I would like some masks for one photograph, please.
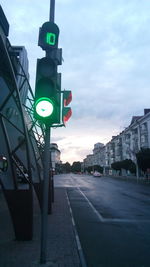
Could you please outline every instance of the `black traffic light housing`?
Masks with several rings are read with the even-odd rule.
[[[63,99],[62,114],[62,121],[64,125],[67,121],[68,121],[72,114],[72,109],[69,107],[68,106],[72,100],[72,92],[69,90],[64,90],[63,93]]]
[[[57,72],[57,65],[60,65],[62,58],[61,49],[58,49],[58,45],[59,29],[57,25],[53,22],[48,21],[44,23],[40,29],[39,34],[39,39],[38,44],[42,49],[46,51],[46,57],[37,60],[36,79],[35,91],[34,112],[34,117],[38,120],[51,126],[55,125],[60,123],[61,117],[60,119],[61,101],[61,76]]]
[[[42,49],[46,51],[46,57],[37,60],[36,81],[35,91],[34,112],[34,117],[47,125],[52,126],[59,127],[63,125],[68,121],[72,114],[72,110],[68,106],[72,99],[72,95],[71,91],[61,91],[61,74],[57,72],[57,65],[62,65],[62,49],[58,49],[58,45],[59,29],[57,25],[53,22],[49,21],[44,23],[40,29],[39,34],[39,39],[38,44]],[[63,98],[60,97],[63,92]],[[61,104],[61,99],[63,103]]]
[[[54,23],[49,21],[47,22],[45,22],[40,29],[39,34],[39,40],[38,44],[42,49],[46,51],[50,49],[58,48],[58,44],[59,30],[58,26]]]
[[[45,58],[39,59],[37,61],[36,84],[35,96],[34,109],[34,116],[36,119],[48,124],[51,126],[56,123],[60,123],[60,111],[61,101],[60,88],[58,87],[57,78],[57,67],[54,62],[51,58],[43,57]]]

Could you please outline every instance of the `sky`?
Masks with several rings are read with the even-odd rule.
[[[82,161],[89,154],[91,154],[95,143],[99,142],[105,144],[110,141],[112,136],[119,134],[123,129],[129,125],[133,116],[143,115],[144,108],[150,108],[150,17],[150,1],[137,0],[55,0],[55,23],[59,26],[60,32],[59,43],[59,47],[63,49],[63,65],[58,68],[62,75],[62,89],[71,90],[73,95],[73,99],[70,105],[72,109],[72,116],[65,127],[52,129],[51,142],[57,143],[61,153],[61,160],[64,162]],[[36,62],[37,58],[41,58],[45,55],[41,48],[37,46],[39,29],[43,23],[49,20],[49,10],[50,0],[39,1],[35,0],[1,0],[1,4],[10,25],[9,39],[12,45],[25,45],[28,55],[29,63],[30,83],[34,92],[35,82]]]

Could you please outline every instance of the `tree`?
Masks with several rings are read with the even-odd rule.
[[[125,160],[117,162],[112,163],[111,165],[112,169],[116,170],[117,172],[118,170],[121,171],[121,169],[125,169],[126,171],[128,170],[132,173],[136,173],[136,166],[134,162],[130,159],[125,159]]]
[[[103,173],[103,167],[102,167],[99,165],[94,165],[93,167],[94,171],[99,171],[97,172]]]
[[[89,172],[87,173],[91,173],[93,171],[93,167],[91,166],[89,166],[85,169]]]
[[[119,162],[115,162],[111,164],[111,168],[117,171],[121,171],[122,166],[121,168],[121,162],[117,161]]]
[[[63,164],[62,168],[64,173],[70,173],[71,171],[71,166],[69,162],[65,162],[67,163]]]
[[[141,148],[141,149],[136,155],[138,165],[140,169],[144,172],[146,172],[149,167],[150,169],[150,150],[149,148],[143,149],[145,148]]]
[[[136,166],[134,162],[130,159],[126,159],[122,161],[121,162],[122,169],[125,169],[126,171],[129,170],[130,172],[135,174],[136,172]]]
[[[72,166],[71,167],[72,172],[81,172],[81,162],[77,161],[78,162],[73,162]]]
[[[129,170],[132,174],[136,174],[136,165],[131,159],[130,167],[129,165]]]
[[[129,170],[130,163],[129,159],[126,159],[120,162],[121,168],[127,171],[128,170]]]

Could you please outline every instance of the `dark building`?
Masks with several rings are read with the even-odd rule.
[[[12,46],[11,49],[11,54],[14,55],[10,58],[12,58],[12,62],[14,67],[14,70],[18,87],[20,94],[20,96],[22,104],[25,104],[27,98],[28,92],[28,85],[26,81],[25,83],[25,75],[28,80],[29,80],[29,74],[28,72],[29,64],[27,56],[27,52],[24,46]]]
[[[27,56],[27,52],[24,46],[11,46],[11,45],[8,38],[9,32],[9,24],[5,15],[3,11],[1,5],[0,8],[0,36],[2,39],[10,56],[14,70],[15,75],[18,88],[20,92],[20,96],[22,104],[25,104],[28,93],[28,86],[27,82],[24,82],[28,79],[29,81],[29,76],[28,69],[29,65]]]
[[[9,24],[4,13],[2,8],[0,4],[0,32],[4,32],[2,33],[6,36],[8,36],[9,32]]]

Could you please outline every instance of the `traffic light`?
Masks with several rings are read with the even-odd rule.
[[[43,57],[45,58],[39,59],[37,61],[36,84],[35,94],[34,111],[34,116],[37,120],[41,120],[44,123],[48,123],[51,127],[51,125],[56,123],[60,123],[60,108],[61,102],[60,89],[58,88],[57,79],[57,68],[54,62],[51,58]]]
[[[63,99],[62,114],[62,120],[65,125],[66,121],[68,121],[72,114],[72,111],[70,107],[67,107],[70,103],[72,100],[72,92],[70,91],[63,91]]]
[[[53,49],[58,47],[59,28],[58,27],[55,23],[48,21],[49,22],[45,22],[40,29],[39,36],[39,40],[38,44],[42,49],[46,51],[50,49]]]
[[[37,60],[36,79],[35,91],[34,112],[34,116],[36,119],[41,121],[52,126],[60,123],[60,119],[61,97],[61,76],[57,72],[57,65],[60,65],[62,60],[62,50],[58,48],[59,27],[55,23],[51,22],[45,22],[40,29],[39,34],[39,41],[38,43],[41,48],[46,51],[46,57]]]

